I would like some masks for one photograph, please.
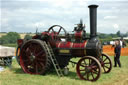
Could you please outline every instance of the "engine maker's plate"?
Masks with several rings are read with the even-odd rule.
[[[63,53],[66,54],[70,53],[70,50],[61,49],[60,51],[59,49],[59,53]]]

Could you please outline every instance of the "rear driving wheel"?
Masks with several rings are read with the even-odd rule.
[[[37,40],[33,39],[28,41],[23,45],[22,49],[21,47],[20,60],[20,64],[22,68],[25,73],[34,74],[44,74],[48,67],[49,61],[48,57],[47,56],[46,51],[44,47],[44,43],[40,40]]]
[[[76,69],[77,73],[77,74],[80,78],[81,79],[83,80],[94,81],[98,80],[101,74],[101,66],[99,62],[96,58],[90,56],[86,56],[82,58],[78,61]]]

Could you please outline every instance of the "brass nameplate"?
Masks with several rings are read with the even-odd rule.
[[[60,53],[70,53],[70,50],[59,50]]]

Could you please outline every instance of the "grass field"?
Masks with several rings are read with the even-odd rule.
[[[1,46],[13,47],[15,47],[16,49],[17,45],[18,44],[4,44]]]
[[[60,78],[57,76],[56,72],[47,73],[47,74],[43,76],[41,75],[34,75],[26,74],[22,71],[20,67],[17,63],[15,59],[13,59],[12,67],[10,68],[6,67],[4,71],[0,73],[0,85],[128,85],[128,56],[121,56],[121,58],[122,68],[116,67],[118,68],[113,68],[111,72],[107,74],[102,73],[102,74],[100,78],[100,79],[95,82],[90,82],[82,80],[80,80],[76,74],[76,70],[75,66],[74,69],[70,63],[69,65],[70,71],[68,75]],[[112,60],[113,62],[113,58],[112,56]],[[75,60],[77,60],[76,58]]]

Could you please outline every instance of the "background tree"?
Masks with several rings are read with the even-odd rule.
[[[26,40],[33,39],[31,38],[33,37],[28,34],[26,34],[24,38]]]
[[[18,33],[14,32],[10,32],[8,33],[7,34],[7,35],[1,37],[0,40],[0,44],[13,44],[17,42],[17,39],[20,39],[20,35]]]
[[[116,33],[118,37],[121,37],[121,32],[120,31],[116,31],[118,32]]]

